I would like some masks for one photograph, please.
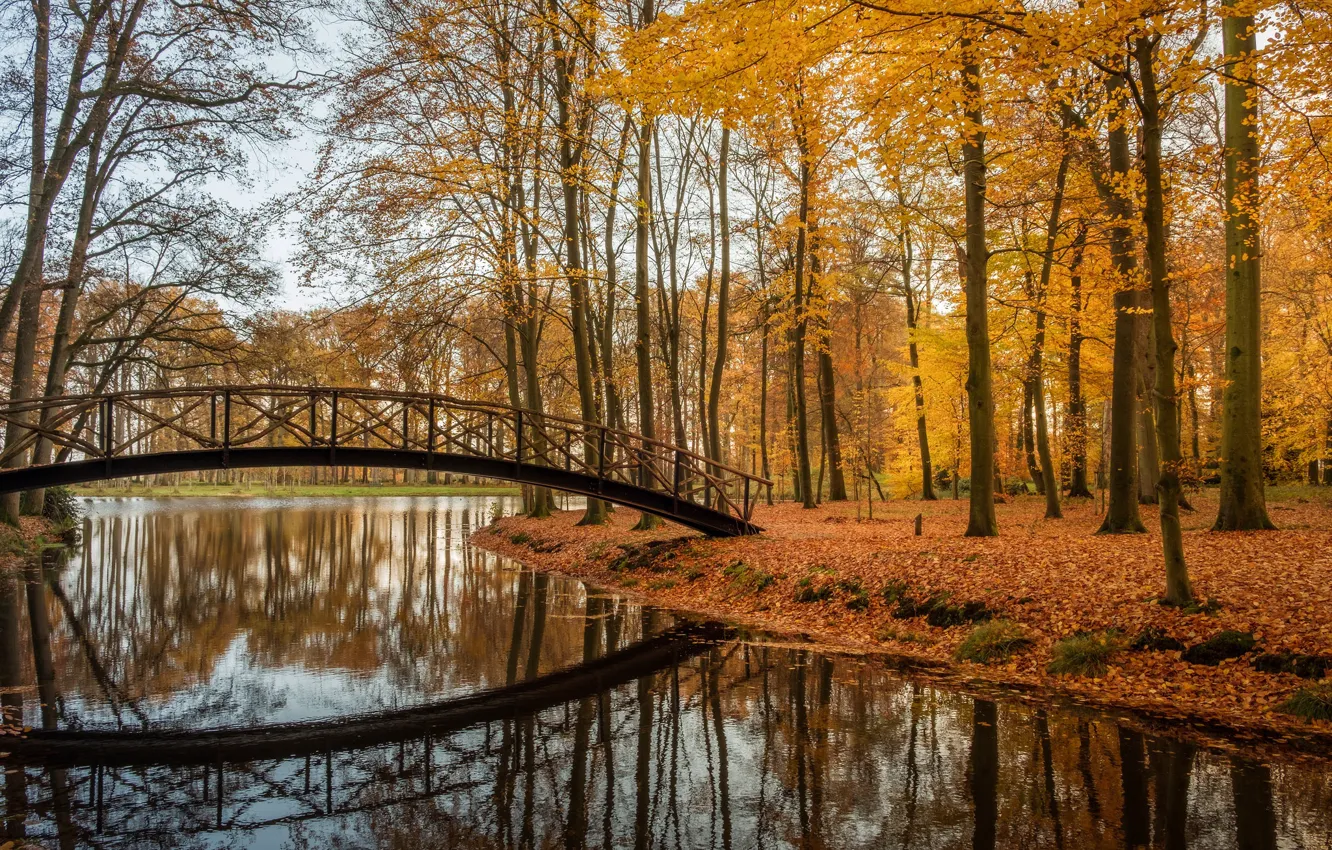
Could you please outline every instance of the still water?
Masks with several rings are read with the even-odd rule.
[[[696,644],[603,690],[582,680],[551,708],[434,728],[424,707],[527,681],[616,652],[630,656],[683,621],[567,579],[537,575],[467,544],[469,532],[514,505],[504,498],[92,501],[79,546],[0,588],[0,686],[5,708],[48,737],[114,733],[132,755],[109,759],[91,747],[53,761],[31,756],[6,764],[4,836],[49,848],[420,848],[453,847],[812,848],[1094,847],[1332,848],[1332,771],[1317,763],[1252,761],[1160,736],[1087,710],[977,699],[910,680],[875,661],[822,655],[794,642],[748,638]],[[286,724],[287,735],[261,752],[220,751],[204,760],[180,755],[194,731]],[[314,734],[367,723],[382,731],[371,743]]]

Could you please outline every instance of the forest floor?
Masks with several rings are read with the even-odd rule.
[[[893,663],[964,683],[993,685],[1130,712],[1150,720],[1181,721],[1201,730],[1332,756],[1332,721],[1295,718],[1282,707],[1297,692],[1326,699],[1332,684],[1316,680],[1332,674],[1332,506],[1318,490],[1274,492],[1268,508],[1279,532],[1212,533],[1217,504],[1215,491],[1189,494],[1196,510],[1183,515],[1186,554],[1199,607],[1189,611],[1162,605],[1163,569],[1154,507],[1142,507],[1148,534],[1097,536],[1100,512],[1091,500],[1069,500],[1062,520],[1045,520],[1043,498],[1024,495],[997,506],[1000,538],[965,538],[967,501],[876,503],[872,522],[861,503],[827,504],[811,511],[790,503],[759,507],[753,518],[766,532],[746,538],[707,539],[668,523],[653,532],[632,532],[638,513],[620,508],[603,527],[576,527],[582,512],[563,512],[546,521],[512,516],[477,532],[475,543],[537,568],[569,575],[661,605],[777,632],[798,633],[838,651],[880,653]],[[985,664],[957,660],[958,648],[986,619],[1016,625],[1023,638],[1010,657]],[[1087,643],[1056,644],[1089,632],[1108,666],[1090,673],[1055,675],[1047,667],[1056,656],[1085,660]],[[1206,660],[1195,647],[1223,632],[1251,634],[1255,645],[1238,657]],[[923,535],[914,535],[916,514],[923,514]],[[1302,673],[1262,671],[1296,667]]]
[[[519,487],[500,484],[492,485],[448,485],[380,483],[271,485],[261,482],[234,484],[182,483],[178,485],[153,485],[107,482],[100,482],[90,485],[77,485],[71,488],[76,495],[83,496],[118,498],[225,497],[347,497],[378,496],[470,496],[517,495],[521,492]]]

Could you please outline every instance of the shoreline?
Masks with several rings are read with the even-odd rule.
[[[1183,662],[1180,651],[1121,650],[1103,676],[1056,675],[1045,670],[1053,644],[1062,636],[1107,628],[1103,611],[1086,611],[1081,618],[1068,619],[1070,605],[1054,605],[1021,575],[1009,575],[1007,585],[993,579],[978,596],[1005,609],[1004,616],[1028,629],[1030,645],[1003,662],[985,665],[952,657],[974,625],[930,626],[923,617],[896,618],[882,596],[885,584],[924,580],[911,564],[898,563],[883,571],[884,556],[924,546],[937,580],[931,590],[967,594],[968,581],[949,581],[948,570],[978,562],[976,549],[994,548],[997,541],[954,538],[940,525],[950,510],[933,511],[934,535],[915,538],[909,527],[915,514],[940,505],[914,502],[887,509],[876,523],[855,523],[879,531],[869,551],[854,552],[858,535],[840,527],[854,521],[842,505],[796,516],[837,528],[838,533],[810,535],[809,524],[789,522],[790,508],[766,508],[768,533],[754,538],[708,539],[668,524],[650,533],[629,530],[638,515],[628,510],[615,511],[611,525],[587,529],[574,525],[581,512],[560,512],[547,521],[508,516],[473,533],[474,545],[514,559],[535,570],[563,575],[665,608],[809,641],[809,648],[834,654],[877,658],[896,671],[965,692],[994,693],[1010,699],[1079,706],[1104,714],[1129,715],[1139,727],[1198,737],[1210,746],[1232,749],[1259,747],[1321,760],[1332,759],[1332,722],[1302,719],[1276,710],[1292,693],[1315,682],[1289,673],[1262,673],[1250,666],[1259,651],[1212,666]],[[1223,594],[1219,609],[1186,614],[1139,598],[1119,607],[1137,608],[1137,621],[1191,645],[1198,636],[1236,625],[1248,614],[1220,582],[1208,576],[1202,587]],[[1141,556],[1142,543],[1156,544],[1154,535],[1110,538],[1088,535],[1094,548],[1123,548]],[[1263,650],[1306,637],[1299,622],[1282,635],[1256,629]],[[1225,538],[1193,527],[1185,544],[1196,541],[1225,546]],[[810,598],[811,576],[834,591]],[[811,542],[822,561],[812,569],[807,557]],[[1322,517],[1323,532],[1332,543],[1332,517]],[[1037,533],[1038,542],[1024,554],[1036,558],[1045,549]],[[1028,537],[1014,526],[1004,510],[1012,537]],[[853,595],[837,586],[853,581],[859,590]],[[1318,639],[1332,635],[1332,630],[1315,625]],[[887,574],[887,582],[876,582],[869,574]],[[1311,567],[1331,567],[1326,558]],[[1319,651],[1332,649],[1317,639]]]

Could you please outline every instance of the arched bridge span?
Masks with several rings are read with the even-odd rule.
[[[490,403],[462,400],[443,395],[350,388],[271,386],[217,386],[48,398],[0,405],[0,423],[17,425],[17,438],[0,450],[0,493],[148,474],[281,466],[363,466],[451,472],[542,486],[604,500],[666,518],[713,536],[734,536],[759,532],[750,519],[759,495],[772,482],[739,469],[714,463],[687,449],[614,428]]]

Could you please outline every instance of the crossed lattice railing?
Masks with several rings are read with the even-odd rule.
[[[224,386],[72,396],[0,404],[0,423],[16,425],[16,438],[0,450],[0,469],[191,450],[278,447],[329,449],[332,464],[338,447],[399,450],[481,457],[565,470],[651,490],[749,522],[761,488],[773,483],[758,476],[708,459],[686,449],[616,428],[490,403],[461,400],[441,395],[360,389],[275,386]]]

